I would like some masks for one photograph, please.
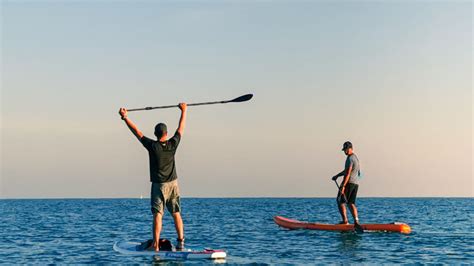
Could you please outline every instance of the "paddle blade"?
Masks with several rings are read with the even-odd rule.
[[[244,102],[250,100],[253,96],[253,94],[248,94],[244,95],[229,101],[227,102]]]

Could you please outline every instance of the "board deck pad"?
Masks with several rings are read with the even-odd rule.
[[[114,244],[113,249],[121,254],[137,256],[154,256],[158,257],[162,259],[180,259],[184,260],[203,259],[226,259],[226,252],[223,250],[218,250],[203,248],[205,249],[192,249],[186,248],[183,250],[161,251],[142,250],[140,242],[126,241],[118,241]]]
[[[300,229],[315,230],[338,231],[354,231],[354,224],[328,224],[316,223],[304,222],[279,216],[274,216],[274,222],[278,225],[284,228],[291,229]],[[395,222],[388,224],[361,224],[362,229],[365,231],[373,231],[392,232],[396,232],[405,234],[409,234],[411,231],[410,225],[403,223]]]

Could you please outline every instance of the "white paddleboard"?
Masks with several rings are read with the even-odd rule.
[[[118,252],[126,255],[141,256],[154,256],[158,257],[162,259],[181,259],[185,260],[202,259],[222,259],[226,258],[226,253],[224,250],[204,249],[195,249],[197,250],[190,249],[167,251],[158,251],[158,252],[147,250],[141,250],[141,242],[119,241],[114,244],[113,249]]]

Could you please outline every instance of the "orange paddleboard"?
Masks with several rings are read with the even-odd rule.
[[[304,222],[296,220],[290,219],[280,216],[275,216],[274,219],[275,223],[280,226],[289,229],[301,229],[318,230],[341,231],[354,231],[354,224],[343,225],[345,224],[325,224]],[[361,227],[366,231],[377,231],[396,232],[405,234],[409,234],[411,232],[411,228],[408,224],[395,222],[390,224],[361,224]]]

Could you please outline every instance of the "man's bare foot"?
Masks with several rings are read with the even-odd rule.
[[[154,241],[146,250],[149,251],[153,251],[157,252],[159,251],[159,247],[158,243]]]

